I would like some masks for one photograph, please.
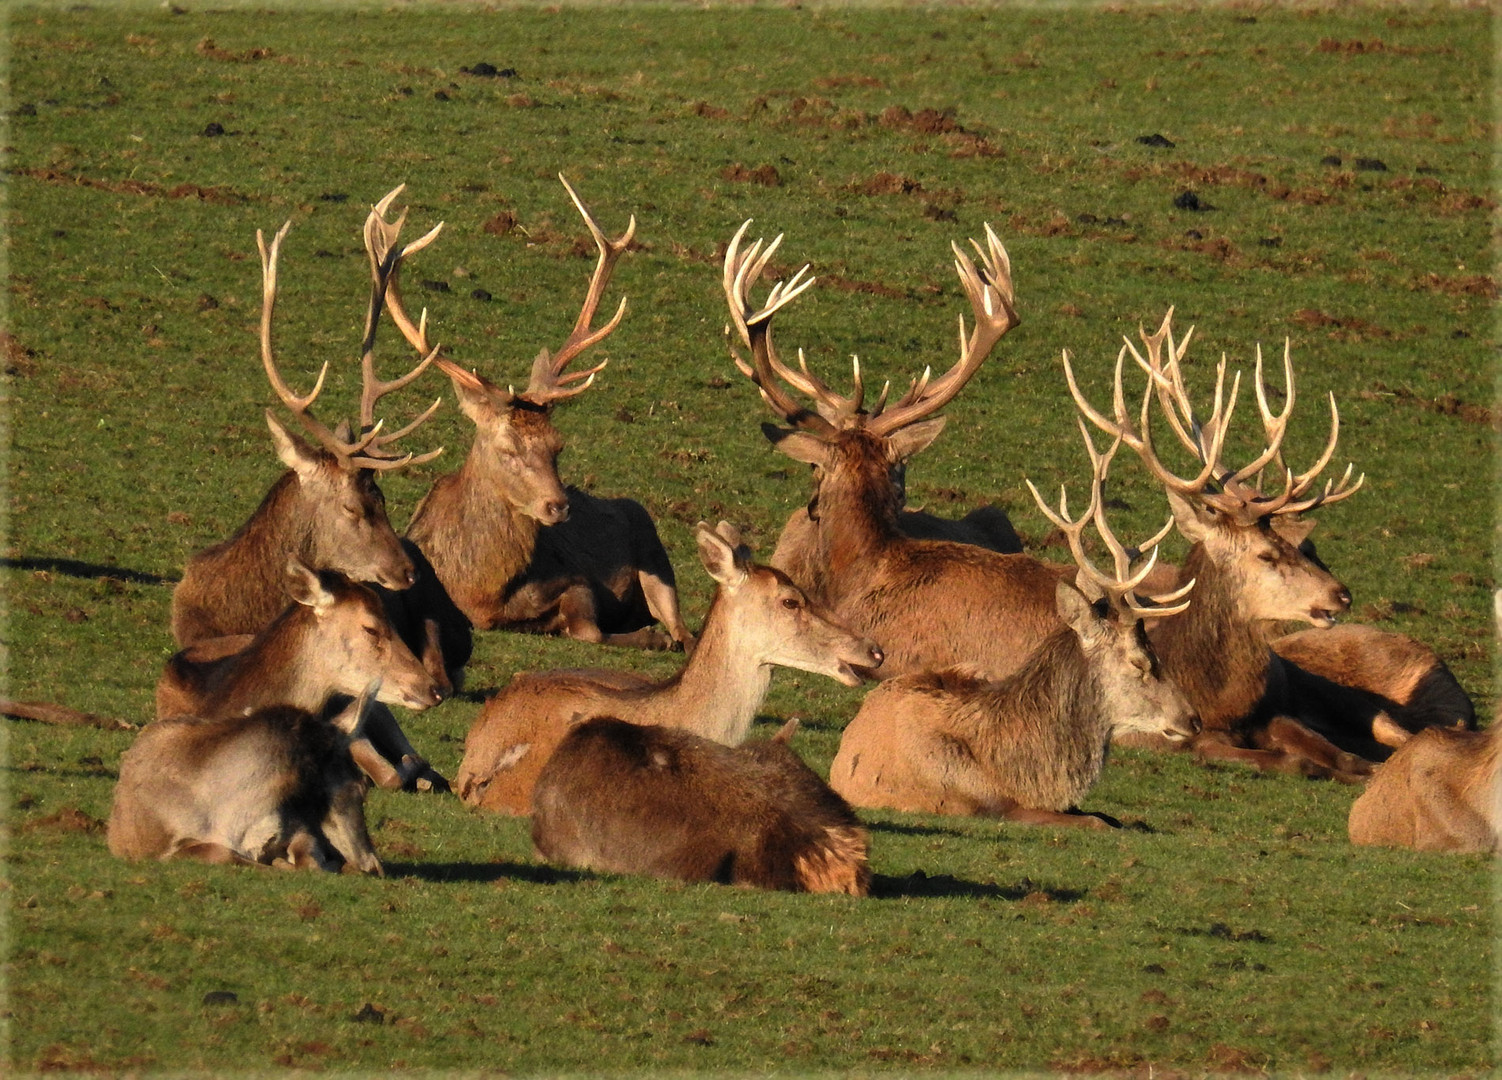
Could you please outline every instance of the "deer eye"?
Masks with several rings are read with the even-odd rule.
[[[794,597],[784,597],[781,602],[782,606],[786,609],[791,610],[798,610],[803,606],[801,599]]]
[[[1276,553],[1270,552],[1260,552],[1257,557],[1261,561],[1270,565],[1274,565],[1279,561]]]
[[[371,625],[367,625],[363,627],[365,633],[373,639],[379,639],[382,635],[379,627]]]
[[[347,504],[342,506],[342,510],[345,515],[352,520],[357,521],[363,517],[362,507],[355,505],[349,505]]]

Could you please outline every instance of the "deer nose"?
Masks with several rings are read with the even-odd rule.
[[[878,667],[884,662],[884,654],[880,647],[872,643],[867,650],[870,660],[869,667]]]
[[[550,500],[543,505],[547,524],[558,524],[566,521],[569,515],[569,504],[567,498],[556,500]]]
[[[1345,611],[1350,609],[1352,601],[1351,594],[1347,588],[1341,587],[1336,594],[1335,599],[1339,610]]]

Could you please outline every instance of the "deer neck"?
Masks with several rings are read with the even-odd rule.
[[[219,567],[209,575],[234,584],[235,604],[241,610],[238,618],[225,622],[224,633],[259,632],[286,607],[285,576],[288,559],[295,556],[307,563],[313,554],[312,508],[307,505],[297,472],[288,470],[276,481],[250,519],[219,549]]]
[[[1253,713],[1268,694],[1272,656],[1268,627],[1241,615],[1237,586],[1226,571],[1209,557],[1202,544],[1191,547],[1181,577],[1196,580],[1192,602],[1184,613],[1157,621],[1152,640],[1166,674],[1177,683],[1197,711],[1206,730],[1228,730]]]
[[[465,579],[482,581],[495,592],[524,572],[532,561],[541,525],[537,520],[522,513],[501,493],[505,490],[495,458],[477,443],[460,469],[439,481],[417,509],[407,532],[444,579],[448,573],[462,574]]]
[[[299,604],[291,604],[240,653],[225,660],[211,683],[209,711],[219,716],[239,715],[252,709],[270,706],[286,706],[317,713],[331,695],[327,673],[319,669],[316,618],[309,609]]]
[[[657,723],[688,730],[725,745],[739,745],[745,738],[769,689],[772,667],[748,649],[725,613],[725,605],[718,595],[712,605],[692,656],[680,673],[661,688]]]
[[[1013,722],[1003,725],[981,719],[976,743],[996,773],[1003,775],[1016,771],[1018,756],[1025,756],[1040,788],[1074,793],[1060,809],[1065,809],[1088,790],[1103,766],[1109,744],[1111,722],[1103,695],[1075,631],[1062,626],[1049,635],[1021,669],[1001,681],[989,684],[981,696],[983,706],[975,711],[979,718],[1005,716]],[[1019,743],[1025,741],[1025,754],[1019,755]]]
[[[884,470],[880,477],[856,468],[848,468],[841,473],[829,476],[821,483],[816,512],[820,542],[833,577],[840,578],[869,567],[900,534],[897,523],[899,506],[895,491]]]

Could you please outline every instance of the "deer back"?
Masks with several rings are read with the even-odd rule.
[[[1502,852],[1502,725],[1494,723],[1484,732],[1432,727],[1419,733],[1394,752],[1351,807],[1348,823],[1350,840],[1357,844],[1447,851]]]
[[[869,890],[866,837],[851,809],[781,741],[730,748],[683,731],[598,717],[573,729],[552,756],[540,775],[533,803],[533,843],[547,860],[591,870],[780,889],[865,895]]]

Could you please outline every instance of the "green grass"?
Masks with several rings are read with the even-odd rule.
[[[949,410],[949,429],[909,472],[911,499],[942,512],[996,500],[1032,541],[1047,532],[1020,479],[1081,489],[1084,463],[1057,357],[1065,347],[1099,403],[1121,338],[1175,306],[1177,327],[1197,326],[1191,378],[1204,389],[1223,351],[1239,364],[1290,337],[1299,381],[1291,460],[1308,462],[1326,436],[1328,391],[1342,407],[1340,460],[1367,472],[1366,491],[1320,514],[1319,551],[1356,596],[1355,618],[1416,635],[1443,655],[1489,717],[1494,480],[1491,27],[1486,9],[1456,6],[786,7],[207,7],[163,6],[11,6],[7,137],[9,529],[5,576],[10,694],[144,722],[167,654],[170,583],[191,553],[238,528],[278,473],[260,413],[271,399],[255,358],[260,289],[253,232],[295,222],[284,248],[276,340],[289,378],[304,386],[325,358],[335,363],[323,416],[352,412],[367,273],[357,234],[367,205],[405,181],[413,232],[444,219],[445,233],[406,274],[409,307],[425,304],[448,354],[499,381],[521,381],[535,352],[564,338],[592,264],[572,251],[584,233],[554,176],[565,171],[612,235],[635,212],[642,246],[619,266],[610,295],[631,297],[597,386],[559,412],[565,479],[647,504],[679,569],[685,610],[700,619],[710,591],[693,555],[692,522],[724,516],[750,527],[763,552],[807,491],[803,469],[769,450],[757,427],[768,416],[727,359],[717,251],[747,216],[757,236],[785,232],[784,267],[810,260],[821,283],[778,319],[780,339],[840,385],[850,353],[899,387],[925,364],[948,365],[961,300],[947,247],[992,223],[1011,251],[1022,321]],[[870,815],[879,897],[859,902],[561,873],[533,860],[525,823],[480,817],[451,799],[372,793],[367,813],[389,876],[376,881],[119,863],[99,831],[127,734],[12,723],[8,731],[9,1055],[16,1071],[433,1067],[517,1072],[1029,1069],[1479,1074],[1494,1062],[1489,862],[1355,848],[1343,836],[1352,788],[1119,753],[1086,804],[1144,826],[1104,837],[919,816]],[[607,663],[664,675],[676,661],[512,635],[481,634],[468,686],[483,693],[522,669]],[[798,749],[825,770],[861,694],[787,671],[776,676],[761,730],[793,714],[806,719]],[[439,461],[383,484],[398,528],[434,478],[461,460],[470,431],[437,378],[386,407],[401,418],[442,392],[450,402],[412,444],[449,448]],[[462,698],[407,723],[417,746],[451,776],[478,704]],[[1122,532],[1145,536],[1167,511],[1138,469],[1117,468]],[[390,371],[408,358],[389,332],[380,352]],[[484,61],[517,75],[482,79],[460,71]],[[498,235],[482,228],[504,210],[521,226]],[[777,187],[735,178],[771,167]],[[1214,210],[1175,208],[1186,189]]]

